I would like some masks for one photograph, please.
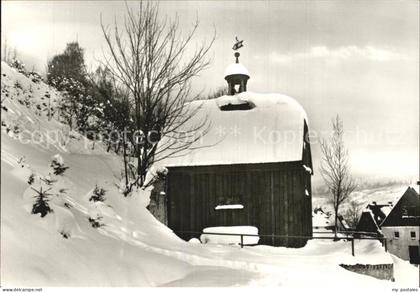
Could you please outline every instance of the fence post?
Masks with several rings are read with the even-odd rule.
[[[242,249],[243,247],[243,235],[242,234],[240,235],[241,239],[241,245],[240,243]]]
[[[351,239],[352,252],[352,256],[355,256],[354,245],[354,238]]]

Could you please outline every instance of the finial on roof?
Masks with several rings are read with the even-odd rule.
[[[234,57],[235,55],[236,61],[236,63],[239,63],[239,59],[240,53],[239,52],[235,52]]]

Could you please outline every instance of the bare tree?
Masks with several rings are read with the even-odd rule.
[[[349,224],[351,228],[355,229],[358,223],[362,209],[362,205],[358,202],[354,200],[351,200],[347,209],[344,215],[345,218],[347,223]]]
[[[171,20],[158,18],[159,8],[157,2],[141,1],[137,10],[131,8],[126,4],[126,15],[121,30],[116,20],[112,30],[101,21],[101,25],[109,53],[109,57],[105,56],[104,64],[111,72],[118,82],[124,86],[130,94],[130,105],[132,109],[134,124],[133,132],[137,138],[129,137],[137,163],[135,180],[126,186],[129,192],[134,185],[143,186],[148,169],[156,160],[157,152],[161,154],[159,159],[184,151],[200,138],[197,134],[207,125],[206,121],[202,121],[185,131],[184,127],[191,119],[198,109],[190,111],[184,106],[187,102],[198,97],[192,95],[190,89],[190,81],[209,65],[207,55],[214,41],[214,36],[209,43],[196,46],[195,50],[190,49],[194,35],[198,27],[198,21],[192,24],[190,32],[185,35],[181,34],[178,19]],[[190,137],[187,142],[180,144],[176,138],[182,128],[184,136]],[[157,149],[156,142],[166,136],[166,142]]]
[[[334,227],[335,231],[335,237],[337,237],[337,221],[339,209],[343,202],[347,200],[356,187],[356,185],[350,173],[348,162],[348,152],[345,147],[343,139],[344,130],[343,129],[343,123],[338,114],[332,121],[332,126],[333,130],[332,135],[328,140],[322,140],[320,144],[321,148],[322,156],[320,172],[328,189],[331,196],[330,200],[333,206],[335,217],[335,223]]]

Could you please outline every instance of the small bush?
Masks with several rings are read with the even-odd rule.
[[[99,215],[96,219],[91,217],[88,218],[88,219],[91,224],[93,228],[98,228],[103,226],[105,225],[101,222],[99,221],[103,218],[100,216]]]
[[[64,238],[66,239],[70,238],[70,233],[64,231],[60,231],[60,233],[63,237]]]
[[[31,78],[32,82],[37,83],[41,82],[42,81],[42,77],[36,72],[33,71],[28,73],[28,77]]]
[[[49,186],[53,185],[56,181],[57,183],[57,180],[50,179],[52,178],[48,176],[45,177],[40,179],[43,181],[43,182]]]
[[[44,217],[49,213],[53,212],[48,203],[48,196],[51,195],[47,193],[48,189],[47,191],[43,191],[41,186],[40,190],[35,190],[37,189],[31,188],[38,194],[35,196],[36,200],[32,208],[31,214],[40,214],[42,218],[43,217]]]
[[[18,125],[16,125],[13,127],[13,131],[15,135],[16,134],[20,133],[20,130]]]
[[[89,201],[98,202],[104,202],[105,200],[106,189],[100,188],[96,185],[92,195],[89,199]]]
[[[23,63],[19,60],[16,58],[14,58],[10,64],[11,67],[16,68],[18,72],[26,75],[26,71],[24,63]]]
[[[14,87],[17,89],[22,89],[23,88],[21,84],[17,79],[14,84]]]
[[[33,184],[35,179],[35,175],[32,173],[29,177],[27,182],[30,186],[31,185]]]
[[[50,165],[53,169],[53,173],[56,175],[63,175],[64,173],[69,167],[64,165],[64,163],[61,157],[62,156],[56,156],[58,157],[54,157]]]

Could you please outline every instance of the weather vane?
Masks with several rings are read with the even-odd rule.
[[[239,40],[237,36],[235,36],[235,43],[232,48],[235,52],[236,50],[235,54],[234,55],[236,59],[236,63],[239,63],[239,59],[240,53],[238,52],[237,51],[241,48],[243,47],[243,42],[244,42],[243,40]]]
[[[235,52],[236,51],[243,47],[243,40],[239,40],[237,36],[235,36],[235,39],[236,41],[232,48]]]

